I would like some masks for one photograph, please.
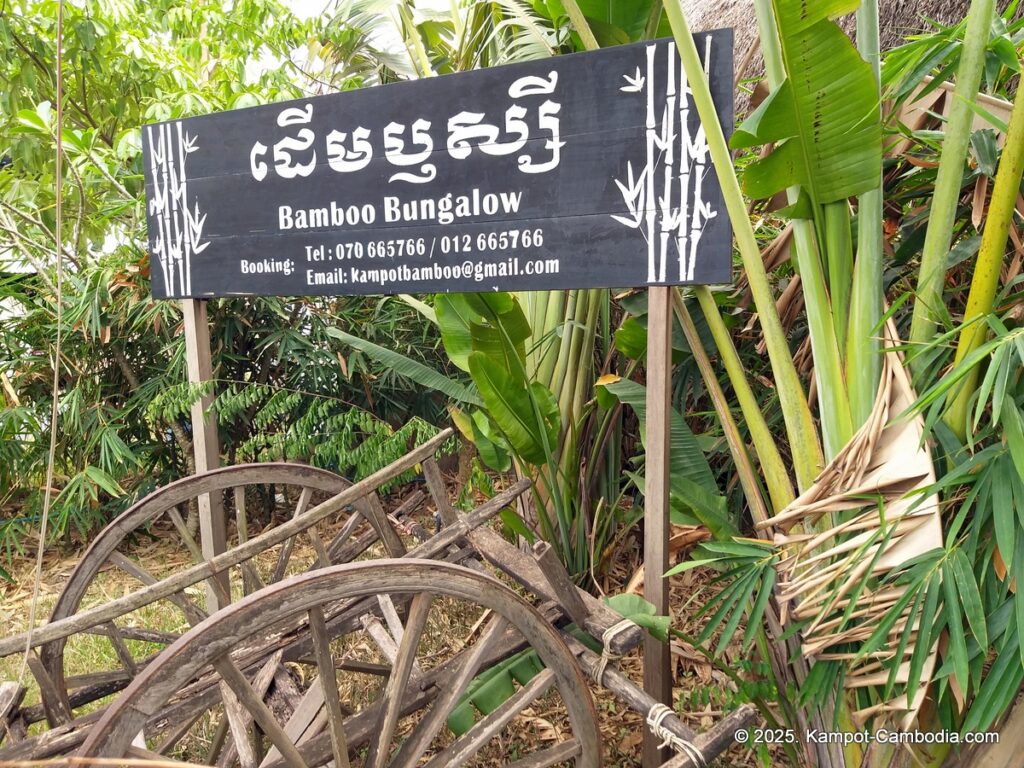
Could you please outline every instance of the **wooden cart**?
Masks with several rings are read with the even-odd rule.
[[[484,524],[529,489],[523,480],[464,516],[452,509],[433,456],[450,433],[444,432],[358,484],[304,465],[274,463],[223,468],[175,482],[151,494],[116,519],[93,541],[61,592],[48,623],[32,633],[30,666],[41,691],[41,704],[22,707],[23,688],[0,684],[0,765],[71,755],[122,760],[169,760],[199,753],[207,765],[270,768],[499,764],[529,768],[566,764],[597,767],[601,762],[601,735],[589,683],[598,683],[643,717],[676,752],[672,767],[704,765],[732,743],[734,731],[755,719],[752,707],[741,708],[698,736],[615,669],[614,659],[639,645],[643,631],[574,585],[547,544],[524,553]],[[233,536],[225,552],[207,560],[184,519],[189,505],[204,494],[222,494],[234,515]],[[128,554],[141,538],[155,531],[165,540],[172,531],[184,556],[179,563],[167,541],[168,568],[152,574]],[[78,675],[67,669],[65,649],[75,642],[109,644],[117,664]],[[419,468],[427,491],[417,491],[389,513],[377,495],[381,486]],[[430,496],[439,521],[437,533],[426,532],[411,516]],[[117,596],[104,592],[112,568],[138,585]],[[29,638],[21,635],[0,640],[0,656],[22,653]],[[251,518],[282,519],[286,520],[249,537]],[[49,729],[30,735],[29,726],[45,721]]]

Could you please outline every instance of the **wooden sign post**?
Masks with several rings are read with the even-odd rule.
[[[186,349],[186,362],[189,383],[197,384],[213,380],[210,333],[205,300],[183,299],[182,304]],[[191,409],[193,452],[197,474],[219,467],[219,446],[217,418],[211,407],[214,396],[212,390],[194,403]],[[198,499],[201,552],[207,560],[226,551],[226,523],[222,497],[218,494],[202,494]],[[226,573],[218,577],[222,588],[208,590],[208,607],[211,612],[220,608],[227,602],[221,594],[230,596],[230,586]]]
[[[672,287],[659,286],[648,289],[648,317],[645,492],[644,527],[644,596],[660,615],[670,615],[668,581],[662,576],[669,568],[668,542],[669,538],[670,424],[672,307]],[[659,702],[671,706],[672,692],[671,654],[669,646],[649,634],[645,636],[643,675],[644,690]],[[645,728],[643,744],[643,766],[658,766],[669,757],[668,751],[658,749],[659,741]]]
[[[649,287],[645,595],[660,614],[669,612],[666,584],[669,496],[671,286],[731,282],[731,230],[703,132],[673,40],[657,40],[595,51],[144,126],[142,133],[154,297],[185,299],[190,381],[210,378],[209,339],[202,298],[247,295],[358,295]],[[724,130],[731,132],[733,99],[732,30],[695,34]],[[651,639],[645,646],[645,687],[660,703],[672,703],[668,647]],[[197,470],[216,465],[216,424],[206,399],[193,408]],[[202,500],[203,550],[210,557],[225,546],[220,498]],[[645,765],[655,765],[657,749],[645,741]]]

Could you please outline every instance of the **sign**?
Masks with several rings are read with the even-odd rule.
[[[731,280],[731,231],[702,131],[673,41],[662,40],[143,126],[143,143],[153,294],[160,298],[248,295],[321,295],[456,292],[721,283]],[[733,81],[731,29],[696,36],[724,128],[732,130]]]

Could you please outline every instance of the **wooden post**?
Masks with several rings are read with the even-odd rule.
[[[648,321],[646,431],[646,464],[644,526],[644,596],[654,607],[658,614],[669,615],[668,585],[663,575],[668,568],[669,506],[670,397],[671,389],[671,323],[672,288],[664,286],[649,287]],[[672,682],[669,645],[647,635],[644,641],[644,691],[660,703],[672,706]],[[670,757],[668,750],[658,750],[659,740],[645,727],[643,745],[643,767],[650,768],[659,766]]]
[[[194,384],[212,380],[211,341],[205,300],[183,299],[182,303],[185,337],[188,380]],[[212,390],[191,406],[193,449],[197,474],[219,467],[219,441],[216,415],[211,408],[214,396]],[[221,494],[203,494],[198,499],[202,555],[207,560],[226,551],[226,522]],[[208,592],[208,613],[223,608],[224,600],[212,587]],[[228,573],[218,575],[224,588],[224,594],[230,595]]]

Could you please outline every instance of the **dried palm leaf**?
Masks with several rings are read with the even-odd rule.
[[[821,661],[844,661],[849,665],[844,683],[851,688],[887,685],[893,664],[897,664],[896,683],[906,684],[917,624],[910,626],[911,638],[901,659],[894,659],[899,638],[907,628],[911,611],[909,606],[890,630],[891,642],[861,659],[849,646],[865,642],[903,595],[902,588],[889,585],[884,577],[910,559],[943,545],[938,497],[924,491],[936,482],[930,450],[923,438],[923,420],[919,417],[900,417],[916,399],[899,354],[893,350],[899,341],[893,324],[887,324],[882,377],[871,416],[822,472],[816,482],[780,513],[759,526],[774,530],[774,540],[782,555],[777,566],[783,625],[793,620],[807,622],[802,631],[802,655]],[[862,721],[876,714],[890,717],[907,729],[913,724],[928,685],[918,685],[912,702],[904,694],[854,714]],[[932,648],[921,675],[928,681],[934,669],[937,648]],[[830,529],[819,532],[813,527],[825,516],[831,521]]]

